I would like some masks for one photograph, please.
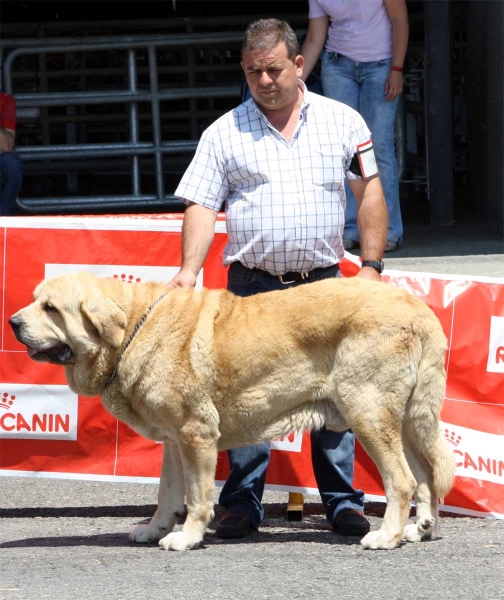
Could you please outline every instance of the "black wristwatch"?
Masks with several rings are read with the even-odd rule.
[[[384,265],[383,261],[362,260],[362,267],[370,267],[374,268],[380,275],[382,273],[384,269]]]

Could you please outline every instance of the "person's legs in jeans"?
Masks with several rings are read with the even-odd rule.
[[[13,214],[16,206],[16,200],[20,191],[22,183],[22,162],[19,156],[13,152],[2,152],[0,155],[0,182],[1,186],[0,193],[0,216],[9,216]]]
[[[389,227],[387,241],[397,243],[403,242],[403,229],[400,209],[398,171],[395,153],[395,117],[398,100],[386,101],[385,85],[390,69],[391,59],[386,60],[360,63],[334,53],[324,53],[322,60],[321,76],[325,96],[347,104],[359,112],[370,129],[389,215]],[[357,207],[355,198],[349,184],[345,181],[346,203],[344,238],[359,242],[357,222]]]
[[[266,473],[270,457],[270,447],[269,442],[257,445],[228,450],[228,456],[231,472],[219,496],[219,504],[226,509],[226,514],[237,512],[249,518],[251,526],[257,529],[264,516],[264,510],[261,502],[264,488]],[[241,269],[238,264],[230,267],[228,275],[228,284],[227,289],[238,296],[247,297],[260,293],[280,289],[281,283],[272,279],[266,279],[255,273]]]
[[[354,436],[351,431],[341,432],[334,432],[325,429],[312,433],[312,460],[315,474],[328,520],[333,524],[336,517],[341,511],[351,508],[362,511],[365,496],[361,490],[354,490],[352,486],[354,458]],[[254,528],[258,527],[264,515],[264,510],[261,503],[269,457],[269,443],[228,451],[231,473],[222,490],[219,499],[219,504],[226,509],[226,514],[236,512],[246,516]],[[228,289],[239,296],[244,297],[267,291],[286,289],[308,283],[300,282],[286,286],[277,280],[263,278],[238,268],[231,267],[229,272]],[[335,276],[322,274],[319,279]]]
[[[268,442],[263,444],[233,449],[227,451],[231,472],[222,489],[219,498],[219,504],[224,507],[227,513],[239,513],[246,516],[250,521],[251,526],[257,530],[264,516],[264,509],[261,502],[264,489],[266,473],[270,458],[270,446]]]
[[[385,95],[385,84],[390,71],[391,59],[367,63],[360,63],[361,84],[359,102],[359,111],[372,133],[373,144],[379,170],[380,177],[388,210],[389,221],[387,241],[397,244],[403,242],[403,228],[400,205],[398,167],[395,150],[395,120],[399,98],[388,101]]]
[[[362,490],[355,490],[352,485],[354,473],[355,436],[351,430],[336,432],[324,428],[319,431],[312,432],[311,436],[312,452],[312,462],[315,476],[328,521],[333,525],[338,514],[347,509],[363,511],[364,503],[364,494]]]
[[[323,91],[325,96],[343,103],[356,110],[359,110],[359,103],[360,85],[355,78],[355,65],[354,61],[333,52],[324,52],[322,56],[321,67],[321,76]],[[345,179],[345,191],[346,199],[345,220],[344,239],[348,239],[355,242],[359,242],[359,233],[357,225],[357,207],[355,198],[351,189]]]

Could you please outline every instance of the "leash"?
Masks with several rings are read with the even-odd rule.
[[[141,318],[136,325],[128,340],[121,350],[116,360],[113,372],[106,383],[104,389],[108,387],[117,376],[117,371],[119,363],[123,355],[129,346],[141,327],[145,322],[148,316],[157,305],[165,298],[167,294],[164,294],[156,300],[149,308],[146,312]]]

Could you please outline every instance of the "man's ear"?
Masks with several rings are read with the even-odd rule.
[[[303,74],[304,61],[304,57],[302,55],[297,55],[295,58],[294,62],[296,69],[297,74],[299,79]]]
[[[113,301],[109,298],[103,297],[97,297],[81,303],[81,311],[84,316],[94,327],[97,331],[99,335],[105,342],[113,347],[117,348],[121,346],[123,342],[127,325],[127,320],[125,312]]]

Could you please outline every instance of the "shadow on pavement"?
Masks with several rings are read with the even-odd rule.
[[[70,518],[75,517],[88,518],[111,517],[138,517],[143,518],[152,517],[156,509],[156,505],[123,505],[119,506],[98,506],[76,507],[39,507],[17,508],[1,509],[0,512],[2,519],[11,518]]]
[[[310,529],[304,530],[299,529],[283,531],[273,531],[267,526],[243,539],[229,540],[224,540],[216,537],[213,533],[205,535],[204,542],[198,549],[202,550],[210,546],[219,545],[281,543],[293,542],[300,543],[312,543],[332,545],[359,545],[360,537],[345,537],[335,534],[327,527],[323,529],[315,530],[313,524]],[[133,548],[150,547],[156,547],[158,543],[142,544],[137,544],[129,541],[127,532],[89,535],[35,537],[9,541],[0,544],[0,548],[64,547],[88,546],[93,547],[129,547]]]

